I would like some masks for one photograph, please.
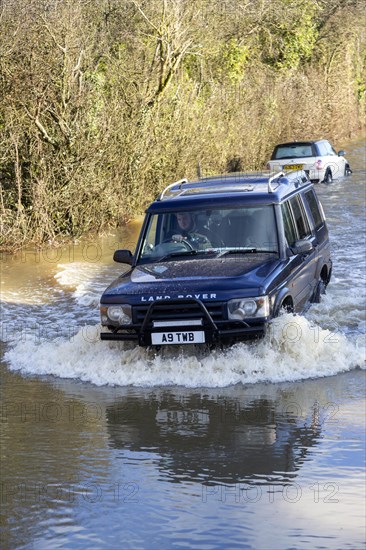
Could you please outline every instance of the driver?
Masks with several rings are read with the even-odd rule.
[[[190,243],[196,248],[204,247],[204,248],[212,246],[208,238],[204,235],[198,232],[195,221],[194,216],[189,212],[178,212],[176,215],[178,226],[179,233],[172,235],[172,240],[176,242],[188,241]]]

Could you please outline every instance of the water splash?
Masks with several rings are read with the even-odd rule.
[[[260,382],[282,382],[329,376],[358,367],[364,368],[365,356],[364,340],[348,340],[344,335],[323,329],[309,322],[305,317],[287,314],[273,321],[266,337],[259,341],[248,343],[239,343],[227,349],[211,351],[194,348],[173,346],[164,348],[158,353],[153,349],[144,349],[130,343],[100,341],[100,326],[85,326],[71,339],[58,338],[52,341],[46,340],[37,343],[30,337],[16,345],[5,354],[12,370],[18,370],[30,375],[53,375],[63,378],[73,378],[99,385],[167,386],[174,385],[189,387],[224,387],[240,383],[249,384]]]

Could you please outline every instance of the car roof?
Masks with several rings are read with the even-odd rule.
[[[288,147],[300,145],[299,146],[306,144],[314,144],[328,141],[325,139],[318,139],[316,140],[308,140],[294,141],[276,144],[277,145],[273,148],[275,149],[279,147],[284,147],[284,146]]]
[[[250,173],[252,174],[234,173],[212,176],[190,182],[186,179],[182,179],[167,186],[155,201],[149,207],[145,212],[150,212],[206,208],[221,207],[237,205],[272,204],[280,203],[289,196],[303,189],[312,185],[304,171],[296,170],[297,171],[281,172],[277,174]]]

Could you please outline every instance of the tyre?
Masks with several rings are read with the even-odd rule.
[[[324,178],[323,182],[328,184],[333,182],[333,178],[332,173],[330,169],[331,168],[327,168]]]
[[[292,300],[288,299],[286,299],[281,305],[279,311],[279,313],[294,313],[294,308]]]
[[[346,163],[345,170],[345,174],[343,175],[348,176],[350,176],[352,174],[352,170],[351,170],[349,165],[347,164]]]
[[[324,295],[325,293],[326,285],[322,279],[320,279],[315,289],[311,302],[314,303],[320,303],[321,299],[321,295]]]

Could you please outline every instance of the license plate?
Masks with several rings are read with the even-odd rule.
[[[285,170],[302,170],[304,165],[302,164],[286,164],[288,165],[284,165],[283,168]]]
[[[152,333],[151,336],[152,341],[152,345],[179,344],[186,344],[205,343],[205,335],[204,331],[171,331],[169,332]]]

